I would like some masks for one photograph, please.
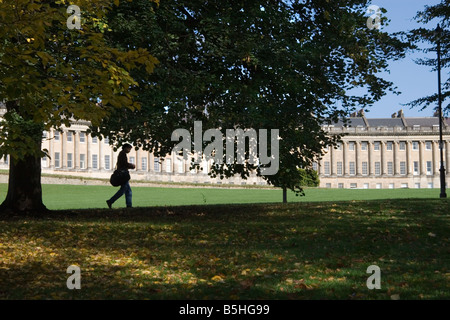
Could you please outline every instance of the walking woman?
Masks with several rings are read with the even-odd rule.
[[[111,209],[112,204],[124,194],[125,194],[126,206],[130,208],[132,207],[132,191],[128,180],[126,183],[122,184],[119,190],[108,200],[106,202],[109,208]],[[124,144],[121,151],[118,156],[117,163],[117,170],[123,170],[134,169],[136,165],[129,163],[127,157],[127,153],[131,152],[132,146],[129,144]]]

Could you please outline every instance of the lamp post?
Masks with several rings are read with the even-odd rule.
[[[440,138],[439,142],[440,154],[440,170],[439,168],[440,174],[440,198],[446,198],[447,196],[446,192],[445,179],[445,169],[443,159],[444,159],[443,152],[444,145],[443,142],[443,132],[442,134],[443,127],[442,104],[441,81],[441,41],[442,29],[439,24],[436,29],[437,39],[437,59],[438,67],[437,65],[438,73],[438,106],[439,126],[439,130]]]

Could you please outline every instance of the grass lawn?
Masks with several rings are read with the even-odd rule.
[[[358,299],[450,299],[449,220],[450,202],[446,199],[397,199],[389,200],[290,203],[286,204],[240,204],[140,208],[111,210],[102,209],[57,211],[40,218],[17,218],[0,220],[0,299]],[[249,200],[256,190],[218,190],[223,196],[214,195],[215,190],[182,191],[171,188],[164,197],[164,189],[133,189],[137,203],[158,205],[197,196],[197,192],[203,192],[208,204],[227,197],[229,202]],[[95,198],[103,198],[111,193],[112,188],[72,188],[64,186],[59,190],[79,190],[84,198],[88,189],[94,194],[91,200],[82,201],[76,192],[60,196],[60,202],[46,194],[46,203],[55,207],[73,198],[67,205],[83,207]],[[68,290],[66,268],[71,265],[78,265],[81,269],[81,290]],[[366,271],[371,264],[381,268],[381,289],[369,290],[365,284],[369,275]],[[282,196],[280,191],[264,191],[256,201],[276,201]],[[330,201],[334,193],[329,190],[321,196]],[[146,194],[149,200],[137,200]],[[373,196],[387,196],[385,192]],[[193,200],[202,203],[202,198]]]
[[[271,189],[251,188],[247,189],[227,188],[182,188],[160,187],[139,187],[132,184],[133,198],[133,206],[138,207],[161,206],[221,204],[266,203],[280,203],[282,199],[282,191],[278,189]],[[393,199],[406,199],[411,198],[434,199],[439,198],[440,190],[435,189],[327,189],[310,188],[305,190],[306,197],[298,197],[292,192],[288,192],[288,202],[334,201]],[[43,185],[43,195],[44,203],[50,210],[106,208],[106,202],[118,189],[111,186],[55,185]],[[0,198],[1,202],[6,196],[7,184],[0,184]],[[114,208],[125,208],[125,198],[122,197],[114,204]]]

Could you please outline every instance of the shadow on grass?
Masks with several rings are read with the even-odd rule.
[[[2,252],[0,287],[0,299],[262,299],[388,299],[395,293],[406,299],[448,299],[448,222],[449,202],[445,200],[387,200],[329,203],[311,203],[240,205],[227,205],[139,208],[128,210],[91,210],[59,211],[37,218],[17,218],[0,221]],[[81,266],[82,289],[74,291],[66,289],[67,267],[74,264]],[[367,267],[374,264],[382,269],[382,290],[367,290]]]

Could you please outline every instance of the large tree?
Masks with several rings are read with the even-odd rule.
[[[40,158],[46,154],[46,150],[41,150],[42,131],[52,127],[57,128],[64,124],[70,126],[71,120],[84,119],[90,120],[94,126],[116,109],[136,110],[141,105],[134,99],[133,88],[139,85],[128,72],[135,68],[140,69],[142,73],[151,73],[157,60],[147,50],[130,48],[119,50],[108,45],[104,38],[102,31],[109,27],[102,22],[105,15],[112,7],[119,5],[119,1],[102,0],[96,1],[78,1],[77,4],[81,10],[81,21],[77,21],[76,11],[67,11],[70,1],[26,0],[0,0],[0,101],[4,102],[7,111],[2,120],[0,134],[0,156],[10,155],[10,166],[8,192],[5,200],[0,207],[1,211],[25,212],[46,210],[42,200]]]
[[[175,142],[170,141],[172,131],[178,128],[188,129],[193,135],[194,121],[202,121],[202,131],[218,127],[225,137],[226,129],[279,129],[279,169],[277,173],[263,176],[270,183],[285,190],[303,191],[298,185],[298,168],[310,168],[313,161],[321,157],[324,145],[334,144],[340,137],[324,131],[323,126],[345,116],[356,108],[365,108],[381,98],[387,90],[393,90],[393,84],[378,77],[380,71],[386,70],[388,60],[402,58],[408,45],[395,37],[380,30],[367,28],[367,11],[369,3],[364,0],[314,0],[272,1],[268,0],[238,1],[164,0],[156,11],[144,1],[124,2],[107,16],[108,23],[114,26],[113,31],[106,33],[106,38],[119,49],[134,46],[148,49],[160,62],[152,75],[136,74],[142,84],[136,91],[143,107],[139,110],[120,112],[104,119],[102,125],[94,128],[94,132],[110,135],[112,144],[119,145],[125,141],[135,141],[136,145],[162,156],[171,150]],[[252,169],[260,174],[264,165],[228,162],[224,153],[222,163],[213,167],[212,176],[227,177],[237,174],[247,178]],[[361,96],[350,95],[351,88],[366,87],[367,93]],[[382,24],[387,23],[387,19],[383,17]],[[222,142],[225,150],[225,138]]]
[[[440,41],[441,47],[441,67],[444,69],[450,67],[450,32],[448,31],[450,28],[450,0],[442,0],[441,3],[432,6],[426,5],[422,11],[418,12],[415,18],[418,23],[425,24],[437,20],[443,30],[439,35],[436,31],[436,25],[430,29],[421,27],[408,32],[411,39],[419,48],[425,44],[432,46],[421,50],[425,53],[432,53],[432,57],[419,59],[416,61],[419,65],[430,66],[432,71],[437,71],[437,57],[436,53],[438,40]],[[413,107],[420,107],[422,110],[431,107],[436,110],[438,107],[438,93],[436,93],[425,97],[421,97],[407,104]],[[442,98],[443,104],[442,109],[444,114],[450,113],[450,105],[447,101],[450,96],[450,76],[444,82],[442,86]]]

